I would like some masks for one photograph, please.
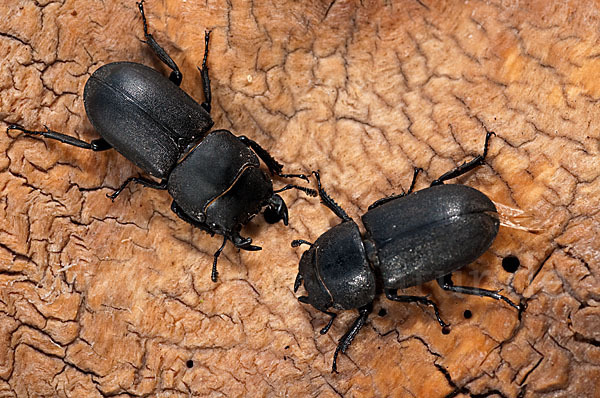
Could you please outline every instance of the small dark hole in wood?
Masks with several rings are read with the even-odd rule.
[[[520,261],[516,256],[510,255],[509,255],[502,260],[502,265],[505,271],[511,273],[512,273],[516,272],[520,265]]]

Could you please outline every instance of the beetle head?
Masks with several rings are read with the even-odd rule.
[[[288,226],[288,210],[285,201],[277,194],[273,194],[268,203],[263,215],[265,219],[268,223],[273,224],[283,220],[284,225]]]
[[[294,292],[296,292],[302,283],[304,283],[304,287],[308,294],[308,296],[303,296],[299,297],[299,301],[309,304],[322,311],[327,310],[333,303],[332,297],[327,290],[317,272],[316,253],[318,249],[313,244],[309,249],[304,252],[301,258],[299,266],[299,271],[294,286]]]
[[[295,285],[296,289],[304,281],[304,287],[308,294],[306,298],[300,298],[301,302],[309,303],[319,310],[324,311],[331,307],[338,309],[351,309],[361,307],[373,301],[376,293],[375,275],[368,262],[365,250],[357,224],[352,221],[344,221],[322,234],[301,257],[299,267],[299,273]],[[308,243],[304,241],[294,241],[292,245],[296,246],[300,243]]]

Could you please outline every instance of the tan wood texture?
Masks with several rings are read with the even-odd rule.
[[[499,301],[444,292],[433,282],[408,291],[431,296],[453,328],[444,336],[430,308],[376,299],[373,314],[348,351],[338,360],[339,375],[329,371],[337,342],[357,315],[355,311],[342,312],[327,335],[317,332],[330,318],[297,300],[292,288],[302,250],[290,248],[291,239],[313,240],[338,221],[318,200],[290,190],[282,194],[290,209],[290,226],[267,225],[259,215],[243,231],[264,249],[260,252],[238,252],[228,245],[219,260],[220,282],[210,282],[212,255],[222,242],[182,222],[171,211],[168,193],[132,185],[113,204],[105,195],[140,171],[115,151],[96,153],[5,131],[10,122],[37,129],[45,126],[89,141],[98,137],[87,120],[81,96],[87,78],[98,66],[115,61],[137,61],[168,73],[144,43],[141,21],[134,1],[31,1],[7,0],[0,4],[0,397],[201,396],[384,397],[600,397],[600,125],[600,6],[597,1],[384,1],[345,1],[148,0],[146,7],[151,32],[178,63],[184,75],[182,87],[201,102],[201,80],[196,68],[202,63],[204,29],[212,30],[209,59],[215,126],[257,140],[293,173],[319,169],[329,193],[356,221],[375,200],[409,187],[413,167],[423,167],[416,189],[424,188],[439,175],[481,152],[486,129],[494,132],[486,165],[455,181],[478,188],[498,203],[526,212],[526,221],[541,229],[537,234],[503,227],[489,252],[455,276],[455,283],[500,290],[515,301],[522,299],[529,305],[520,322],[515,311]],[[511,254],[522,262],[516,273],[505,272],[501,260]]]

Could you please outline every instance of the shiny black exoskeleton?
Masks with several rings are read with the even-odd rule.
[[[303,174],[282,174],[282,166],[267,151],[245,136],[237,137],[227,130],[209,131],[214,123],[210,116],[211,92],[207,64],[209,32],[205,32],[205,51],[201,71],[205,101],[200,105],[181,89],[182,74],[174,61],[149,33],[142,1],[137,4],[141,14],[146,42],[163,63],[172,70],[168,80],[158,71],[141,64],[130,62],[109,63],[96,70],[87,81],[84,90],[84,104],[90,122],[102,137],[89,143],[48,129],[44,131],[31,131],[16,125],[10,125],[6,131],[15,130],[38,135],[81,148],[98,151],[114,148],[144,171],[160,181],[139,177],[128,178],[110,197],[113,201],[131,181],[156,189],[167,190],[173,198],[172,209],[180,218],[209,233],[223,235],[223,243],[214,255],[211,279],[217,281],[216,261],[228,239],[238,248],[251,251],[260,250],[259,246],[251,245],[253,239],[240,237],[241,228],[265,206],[265,220],[272,223],[282,220],[287,226],[288,216],[286,204],[277,193],[294,187],[315,196],[314,190],[290,184],[275,191],[269,176],[259,168],[259,156],[274,175],[307,179]]]
[[[321,334],[327,333],[337,314],[328,310],[332,308],[340,310],[358,309],[360,315],[341,339],[335,351],[332,370],[336,371],[337,355],[346,350],[372,311],[372,302],[378,293],[384,293],[388,299],[401,302],[416,302],[433,306],[439,324],[446,330],[448,326],[441,318],[436,304],[422,296],[398,295],[397,290],[435,280],[445,290],[503,300],[520,312],[522,307],[497,292],[478,288],[453,285],[451,273],[474,261],[486,251],[496,237],[499,227],[499,218],[494,204],[481,191],[462,185],[443,185],[444,181],[457,177],[484,163],[490,136],[494,133],[488,132],[486,136],[484,154],[446,173],[432,183],[431,187],[412,193],[419,170],[415,169],[409,192],[377,200],[361,218],[367,234],[361,236],[358,226],[336,202],[322,188],[318,172],[315,173],[322,202],[343,221],[324,233],[313,243],[302,240],[292,241],[292,247],[306,244],[311,247],[303,253],[294,287],[295,292],[303,282],[308,295],[299,297],[299,301],[310,304],[331,317]]]

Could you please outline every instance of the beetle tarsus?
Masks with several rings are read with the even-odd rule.
[[[219,248],[214,254],[214,258],[212,268],[211,275],[211,279],[213,282],[217,282],[218,277],[217,264],[218,258],[223,250],[225,246],[227,241],[227,237],[224,237],[222,245]]]
[[[142,18],[144,34],[145,38],[145,43],[148,44],[153,51],[164,64],[172,70],[168,79],[178,86],[180,85],[183,77],[177,65],[174,61],[168,54],[156,41],[152,35],[148,31],[148,25],[143,6],[144,0],[140,0],[140,1],[136,3],[140,12]]]
[[[104,151],[112,148],[112,146],[102,138],[94,140],[90,143],[78,139],[52,130],[45,126],[44,125],[45,131],[40,131],[28,130],[18,125],[14,124],[8,126],[6,131],[7,135],[11,130],[15,130],[32,135],[39,135],[47,138],[56,140],[60,142],[80,148],[96,151]]]
[[[211,110],[211,101],[212,99],[210,82],[207,63],[208,52],[210,35],[211,31],[206,29],[205,34],[205,48],[203,60],[202,67],[198,67],[199,72],[201,73],[202,79],[203,90],[205,101],[201,105],[209,114]]]
[[[486,135],[483,154],[477,156],[469,162],[466,162],[455,168],[445,173],[437,179],[432,182],[430,186],[440,185],[444,183],[444,181],[458,177],[470,171],[479,166],[483,165],[488,152],[489,140],[492,135],[497,135],[492,131],[488,131]]]
[[[498,293],[501,289],[496,291],[473,287],[463,286],[455,286],[451,278],[451,273],[445,276],[437,279],[437,282],[442,289],[453,292],[483,297],[487,297],[492,298],[496,300],[503,301],[520,312],[522,311],[520,305],[515,303],[508,298]]]

